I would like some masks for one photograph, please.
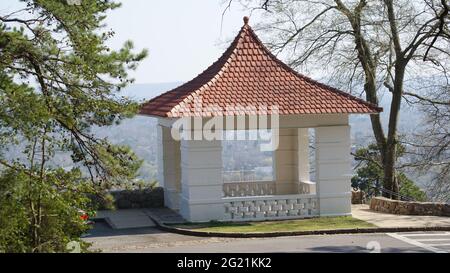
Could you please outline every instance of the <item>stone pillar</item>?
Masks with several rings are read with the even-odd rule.
[[[316,171],[317,193],[319,200],[320,216],[351,215],[351,169],[350,146],[350,126],[331,126],[329,127],[320,127],[316,128],[315,133],[316,159]]]
[[[185,219],[192,222],[198,222],[223,219],[224,215],[224,205],[222,200],[223,192],[222,169],[222,148],[220,140],[181,140],[181,174],[182,188],[180,212]]]
[[[158,179],[159,183],[164,189],[164,202],[166,207],[176,210],[178,211],[180,203],[181,181],[180,153],[180,142],[173,139],[171,135],[171,128],[160,125],[159,124],[157,130],[158,146],[157,154],[158,156]]]
[[[298,180],[298,129],[279,129],[279,143],[278,148],[274,151],[273,156],[273,168],[274,178],[276,185],[276,193],[279,195],[292,194],[296,193]]]

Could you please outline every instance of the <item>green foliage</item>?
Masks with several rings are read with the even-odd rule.
[[[135,180],[122,185],[122,188],[126,190],[137,190],[154,189],[156,186],[157,188],[158,182],[156,181],[148,181],[140,179],[135,179]]]
[[[107,12],[120,6],[115,2],[103,0],[83,0],[80,5],[68,5],[66,1],[44,0],[17,1],[24,8],[9,14],[0,14],[0,165],[4,171],[0,181],[0,251],[29,252],[40,252],[65,251],[65,244],[70,241],[77,240],[86,226],[79,221],[78,209],[90,210],[85,194],[100,194],[115,184],[133,179],[142,162],[127,146],[113,145],[105,138],[99,138],[92,133],[91,128],[119,124],[122,120],[134,116],[138,109],[138,104],[120,95],[120,90],[133,81],[128,74],[128,70],[134,70],[148,52],[144,51],[133,53],[133,44],[128,40],[121,49],[113,51],[104,43],[115,34],[111,31],[104,31],[103,21]],[[60,153],[67,153],[71,155],[64,169],[54,164],[53,159]]]
[[[27,211],[23,203],[25,188],[24,183],[17,183],[17,180],[24,180],[24,175],[16,176],[13,172],[9,172],[0,177],[0,253],[5,252],[25,252],[27,249],[27,245],[30,245],[29,238],[25,235],[27,226],[30,222],[27,216]]]
[[[414,200],[418,201],[423,202],[427,201],[427,197],[425,192],[422,190],[416,185],[415,185],[413,181],[409,179],[402,173],[401,173],[397,176],[399,176],[400,184],[400,188],[399,193],[404,196],[409,196],[414,198]]]
[[[358,166],[356,171],[356,175],[352,177],[351,182],[352,187],[360,189],[367,193],[382,186],[384,174],[380,162],[380,155],[378,147],[374,144],[371,144],[367,147],[358,149],[355,153],[355,160],[358,161]],[[414,182],[407,178],[407,177],[404,173],[397,171],[396,173],[396,177],[399,184],[399,193],[404,196],[411,197],[417,201],[426,201],[427,198],[425,192],[420,189]],[[397,157],[400,158],[404,153],[404,147],[399,145]]]
[[[91,183],[82,179],[79,170],[73,170],[67,173],[60,168],[46,174],[48,178],[37,184],[36,179],[24,173],[10,170],[3,173],[0,180],[0,252],[68,252],[67,245],[70,241],[79,243],[82,251],[87,251],[88,244],[80,240],[80,236],[88,229],[88,225],[80,218],[79,208],[87,209],[89,201],[86,194],[94,192]]]
[[[351,182],[352,187],[360,189],[367,193],[373,188],[377,188],[382,185],[383,171],[381,167],[378,163],[379,157],[378,149],[376,145],[370,145],[366,148],[362,148],[357,150],[355,154],[355,159],[360,162],[356,171],[358,173],[352,177]]]

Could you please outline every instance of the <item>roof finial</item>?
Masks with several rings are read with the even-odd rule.
[[[243,19],[245,25],[247,25],[249,21],[249,17],[248,16],[244,16]]]

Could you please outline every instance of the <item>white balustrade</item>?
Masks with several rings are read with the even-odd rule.
[[[298,182],[298,193],[301,194],[316,194],[316,184],[315,182],[307,181],[302,181]]]
[[[224,197],[236,197],[253,196],[257,196],[276,195],[276,185],[275,181],[254,181],[232,182],[224,182],[223,187]],[[298,182],[298,187],[296,192],[292,192],[292,194],[316,194],[316,184],[313,182],[307,181]]]
[[[224,220],[236,221],[243,220],[257,220],[301,218],[318,216],[318,201],[316,195],[297,195],[262,196],[244,197],[229,197],[223,198],[225,210]]]
[[[223,186],[224,196],[227,197],[236,197],[251,196],[255,196],[274,195],[276,192],[276,187],[275,182],[271,181],[250,181],[248,182],[224,182]]]

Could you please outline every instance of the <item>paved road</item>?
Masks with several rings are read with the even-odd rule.
[[[93,249],[100,249],[104,252],[231,252],[352,252],[450,252],[450,232],[425,232],[378,234],[321,235],[268,238],[247,238],[243,239],[233,238],[211,238],[188,236],[164,232],[154,228],[143,228],[119,230],[113,230],[103,223],[97,223],[94,229],[83,239],[93,243]]]

